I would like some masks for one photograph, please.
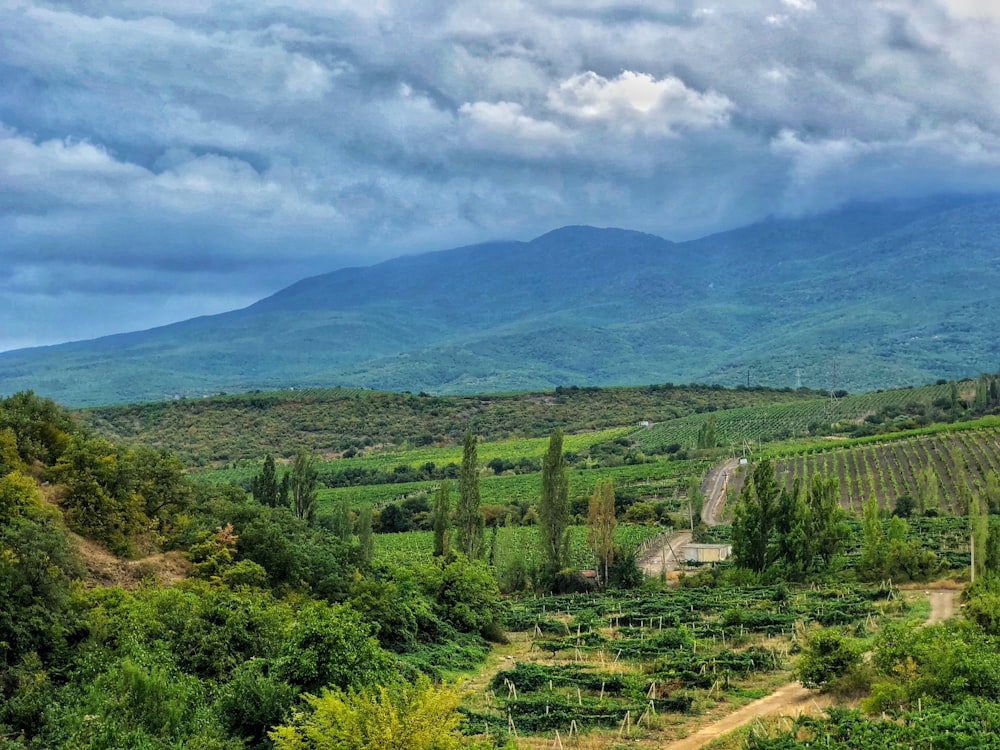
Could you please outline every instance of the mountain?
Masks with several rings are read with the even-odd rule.
[[[0,353],[0,394],[30,388],[75,406],[265,388],[342,385],[452,393],[548,388],[558,385],[694,382],[755,383],[853,389],[885,387],[993,370],[1000,359],[1000,343],[992,330],[1000,304],[1000,199],[993,197],[852,206],[829,215],[773,220],[683,243],[628,230],[564,227],[527,242],[497,242],[399,258],[368,267],[343,269],[303,280],[244,309],[144,331],[61,345]]]

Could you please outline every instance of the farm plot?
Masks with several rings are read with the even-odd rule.
[[[791,402],[722,410],[691,415],[659,423],[634,435],[641,448],[648,452],[655,452],[675,443],[688,448],[696,447],[699,430],[711,418],[715,418],[717,439],[721,445],[740,445],[745,441],[758,442],[808,435],[813,424],[827,428],[834,423],[857,421],[888,406],[927,405],[948,394],[949,385],[932,385],[915,388],[900,389],[847,396],[838,399],[820,398]]]
[[[929,510],[965,514],[970,493],[982,494],[1000,467],[1000,426],[990,426],[902,436],[892,440],[849,445],[778,458],[775,467],[780,481],[790,488],[796,479],[807,482],[817,473],[838,477],[842,506],[859,514],[863,502],[873,493],[882,508],[894,508],[902,495],[913,499],[918,512]],[[742,482],[738,481],[733,486],[740,487]]]
[[[487,549],[497,570],[503,570],[517,560],[523,563],[526,570],[536,568],[541,564],[539,532],[537,527],[500,527],[495,530],[486,530]],[[376,559],[401,564],[430,560],[433,552],[433,531],[412,531],[398,534],[376,534],[374,538]],[[570,526],[570,553],[571,565],[579,569],[586,569],[594,566],[593,554],[587,541],[587,527],[579,525]],[[615,531],[615,544],[625,550],[635,550],[646,540],[661,532],[659,527],[628,524],[620,524]]]
[[[439,467],[462,463],[462,445],[457,446],[418,448],[406,451],[376,451],[366,455],[347,458],[336,458],[319,462],[317,467],[320,475],[341,470],[376,471],[389,471],[398,466],[417,468],[429,463]],[[541,459],[548,447],[548,438],[526,438],[520,439],[478,443],[477,453],[480,464],[485,465],[495,459],[514,462],[520,459]],[[195,476],[213,483],[229,482],[246,485],[262,468],[262,459],[236,461],[227,468],[198,472]],[[565,435],[563,442],[565,452],[582,452],[597,444],[611,441],[634,430],[630,427]]]
[[[665,461],[624,466],[589,469],[572,469],[568,473],[570,499],[591,495],[599,478],[612,477],[617,488],[634,488],[643,500],[678,495],[690,476],[702,474],[708,466],[708,461]],[[431,493],[440,485],[439,481],[422,481],[416,482],[323,489],[317,493],[320,509],[346,496],[356,509],[367,503],[380,507],[390,502],[400,501],[419,493]],[[498,476],[481,476],[480,481],[481,501],[485,504],[508,505],[514,503],[529,505],[535,504],[540,494],[541,473],[526,474],[506,474]]]
[[[780,586],[718,590],[694,589],[629,594],[549,597],[517,602],[511,608],[508,623],[513,638],[531,644],[526,656],[495,674],[482,694],[474,696],[469,714],[471,729],[497,736],[516,731],[520,735],[570,736],[587,730],[622,735],[637,725],[649,732],[666,734],[686,716],[700,712],[719,702],[761,697],[789,665],[789,650],[800,629],[815,624],[848,626],[858,633],[875,626],[884,609],[904,607],[893,589],[842,588],[823,590],[789,590]]]

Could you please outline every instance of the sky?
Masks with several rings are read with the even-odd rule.
[[[822,212],[852,201],[1000,189],[1000,0],[491,0],[440,2],[436,0],[74,0],[70,2],[0,1],[0,351],[139,329],[244,306],[303,277],[404,254],[499,239],[528,239],[568,223],[626,227],[681,240],[771,217]]]

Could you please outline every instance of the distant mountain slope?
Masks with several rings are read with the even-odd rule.
[[[668,382],[744,383],[748,370],[753,383],[821,387],[874,388],[993,370],[1000,359],[1000,340],[992,333],[1000,301],[1000,200],[952,199],[915,204],[858,206],[815,218],[772,220],[681,244],[627,230],[568,226],[527,242],[498,242],[395,259],[371,267],[344,269],[305,279],[243,310],[96,340],[0,354],[0,394],[29,388],[75,406],[274,387],[346,385],[385,389],[458,393],[543,388],[561,384],[614,384]]]

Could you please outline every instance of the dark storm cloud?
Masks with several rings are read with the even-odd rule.
[[[1000,63],[994,51],[1000,22],[972,0],[629,2],[545,0],[500,3],[296,0],[38,2],[0,0],[0,268],[0,348],[93,335],[231,308],[308,274],[395,254],[502,237],[526,237],[568,223],[615,224],[678,238],[733,226],[771,214],[811,212],[857,199],[1000,189]]]

